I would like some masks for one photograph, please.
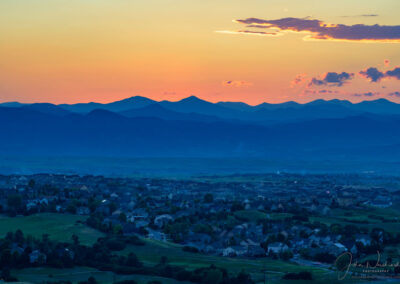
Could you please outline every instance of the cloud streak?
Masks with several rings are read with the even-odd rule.
[[[398,91],[394,91],[396,92],[389,93],[389,96],[392,96],[400,98],[400,92]]]
[[[264,36],[278,36],[281,35],[277,32],[268,32],[258,31],[244,30],[232,31],[226,30],[222,30],[220,31],[216,31],[217,33],[232,34],[243,34],[247,35]]]
[[[291,87],[294,88],[296,86],[303,84],[305,82],[305,78],[308,76],[305,74],[298,74],[291,82]]]
[[[381,42],[400,43],[400,25],[391,26],[385,25],[370,25],[358,24],[354,25],[334,24],[330,24],[317,19],[303,18],[283,18],[275,20],[267,20],[258,18],[237,19],[234,22],[245,25],[249,30],[241,31],[221,31],[225,33],[240,34],[264,33],[264,31],[255,31],[249,29],[269,29],[266,33],[270,36],[275,36],[290,32],[303,33],[307,34],[304,38],[304,40],[328,40],[341,41],[364,42]]]
[[[341,16],[344,18],[351,18],[364,17],[368,18],[373,17],[377,17],[380,15],[378,14],[361,14],[361,15],[345,16]]]
[[[358,97],[371,97],[380,95],[381,94],[377,92],[375,93],[371,92],[367,92],[365,93],[359,93],[353,94],[353,96]]]
[[[224,81],[222,82],[222,86],[227,87],[241,87],[252,86],[253,84],[251,82],[239,80],[227,80],[229,81]]]

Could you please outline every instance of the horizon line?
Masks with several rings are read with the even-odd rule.
[[[176,100],[167,100],[169,99],[162,100],[158,100],[148,97],[140,95],[136,95],[128,97],[107,102],[102,102],[90,101],[86,102],[60,103],[53,103],[46,101],[29,102],[15,101],[0,101],[0,105],[16,103],[29,105],[34,104],[50,104],[58,106],[63,105],[89,104],[100,104],[105,105],[135,98],[142,98],[154,101],[154,103],[168,102],[175,103],[188,99],[192,98],[200,100],[206,102],[214,104],[223,103],[240,103],[245,104],[251,107],[255,107],[263,104],[278,105],[288,103],[295,103],[301,105],[305,105],[313,102],[320,101],[330,102],[333,101],[348,102],[352,104],[356,104],[364,102],[382,101],[383,100],[391,102],[396,104],[400,104],[388,98],[382,98],[364,99],[358,102],[353,103],[353,102],[347,99],[340,99],[336,98],[328,99],[322,98],[312,99],[308,101],[304,102],[299,102],[295,100],[291,100],[285,101],[278,103],[273,103],[265,101],[257,104],[250,104],[246,102],[242,101],[231,101],[225,100],[214,102],[203,99],[198,96],[194,95],[190,95]]]

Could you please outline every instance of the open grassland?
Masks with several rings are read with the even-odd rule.
[[[393,207],[384,209],[380,208],[367,207],[360,209],[336,209],[332,210],[329,215],[321,217],[310,217],[310,222],[318,221],[327,225],[335,224],[346,225],[353,225],[362,228],[366,228],[370,229],[377,228],[381,228],[388,232],[395,233],[400,233],[400,211]]]
[[[271,280],[267,283],[281,283],[280,279],[285,273],[290,272],[311,271],[316,279],[323,281],[331,280],[332,274],[330,270],[326,270],[321,268],[307,267],[268,258],[257,258],[253,259],[241,258],[231,258],[208,255],[197,253],[192,253],[183,251],[180,245],[167,242],[163,242],[152,240],[145,240],[145,246],[130,246],[121,252],[123,255],[133,251],[146,265],[153,265],[159,263],[162,256],[167,256],[169,264],[183,266],[189,269],[194,269],[202,267],[206,267],[212,265],[226,269],[231,273],[238,274],[242,269],[251,274],[254,280],[263,284],[265,270],[267,277]]]
[[[96,230],[89,227],[84,224],[86,217],[82,216],[67,214],[46,213],[37,214],[28,216],[20,216],[11,218],[4,216],[0,216],[0,237],[4,237],[9,231],[14,232],[19,229],[22,230],[25,235],[31,235],[37,238],[41,238],[43,234],[48,234],[50,239],[53,240],[63,242],[70,242],[73,234],[77,235],[79,238],[81,243],[85,245],[90,245],[96,242],[97,238],[104,236],[104,234]]]

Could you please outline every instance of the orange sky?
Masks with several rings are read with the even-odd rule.
[[[232,20],[254,17],[264,19],[278,19],[288,17],[304,18],[310,17],[329,23],[351,25],[358,24],[371,25],[375,24],[395,26],[400,25],[397,13],[400,9],[400,0],[339,0],[334,2],[311,0],[250,0],[246,1],[206,0],[197,1],[177,0],[150,0],[142,1],[112,0],[85,1],[77,0],[1,0],[0,5],[0,101],[69,103],[94,101],[108,102],[136,95],[146,96],[158,100],[176,100],[192,95],[211,101],[243,101],[252,104],[293,100],[304,102],[320,98],[330,99],[337,98],[355,101],[385,97],[400,102],[400,98],[387,95],[400,90],[400,80],[388,77],[377,83],[371,83],[357,73],[369,67],[376,67],[384,72],[400,65],[400,43],[382,43],[348,42],[327,40],[315,41],[304,41],[304,34],[289,33],[276,37],[267,37],[242,34],[220,33],[216,31],[236,31],[246,28]],[[342,86],[307,87],[310,78],[321,78],[325,72],[345,72],[354,73],[354,79]],[[298,74],[303,74],[301,84],[295,85],[291,83]],[[353,96],[365,93],[374,93],[371,97]],[[323,89],[331,92],[320,94],[316,92]],[[377,16],[360,16],[373,14]]]

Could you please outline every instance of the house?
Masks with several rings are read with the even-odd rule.
[[[206,244],[210,243],[212,239],[211,238],[208,234],[200,233],[193,233],[191,232],[186,239],[186,240],[190,242],[194,242],[197,243],[197,242],[201,243]]]
[[[353,205],[355,200],[356,199],[351,196],[350,196],[347,194],[342,193],[338,195],[337,199],[337,203],[342,207],[348,207]]]
[[[42,263],[40,264],[46,263],[47,257],[46,255],[42,253],[38,250],[36,250],[29,254],[29,259],[30,263]]]
[[[172,216],[168,214],[158,215],[154,220],[154,224],[158,227],[161,228],[163,227],[170,222],[172,222],[174,220]]]
[[[149,233],[148,233],[147,237],[150,239],[161,241],[167,241],[166,235],[164,233],[156,231],[151,229],[147,229]]]
[[[16,254],[18,255],[22,255],[24,253],[24,249],[15,244],[13,244],[13,245],[10,252],[11,252],[12,255]]]
[[[232,257],[236,256],[236,252],[233,248],[229,247],[224,249],[223,248],[222,255],[222,256],[227,257]]]
[[[266,255],[265,250],[259,245],[261,244],[249,244],[247,247],[247,249],[246,256],[251,257],[265,257]]]
[[[369,235],[365,235],[359,234],[355,236],[356,238],[356,243],[358,242],[364,245],[364,246],[368,246],[372,244],[371,243],[372,240]]]
[[[241,256],[245,255],[247,251],[247,248],[242,246],[231,246],[233,247],[228,247],[222,250],[222,255],[226,257],[230,257]]]
[[[90,210],[89,208],[84,206],[81,206],[77,208],[77,214],[80,215],[88,215],[90,214]]]
[[[289,248],[286,244],[277,242],[276,243],[272,243],[268,245],[268,253],[273,253],[278,254],[284,251],[289,249]]]
[[[324,247],[324,250],[328,253],[332,254],[336,256],[342,254],[342,253],[347,251],[347,249],[343,244],[339,243],[332,243]]]

